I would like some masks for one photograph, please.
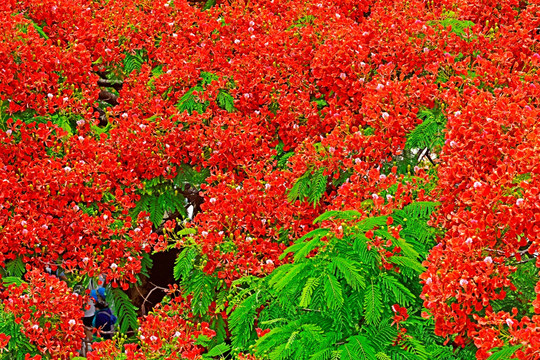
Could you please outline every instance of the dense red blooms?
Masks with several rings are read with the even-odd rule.
[[[289,259],[278,260],[285,247],[312,229],[315,217],[328,210],[358,210],[364,217],[389,214],[415,200],[437,200],[441,204],[431,224],[438,229],[440,243],[430,253],[422,279],[425,316],[433,316],[436,333],[457,345],[475,344],[480,359],[486,359],[497,346],[522,344],[516,355],[519,359],[535,359],[540,349],[540,281],[530,295],[514,281],[517,271],[533,264],[539,267],[540,199],[539,54],[540,2],[509,0],[378,1],[326,0],[301,1],[275,0],[221,2],[207,10],[184,1],[4,0],[0,5],[0,266],[20,258],[29,268],[27,284],[4,288],[4,303],[23,326],[23,333],[42,351],[61,358],[76,350],[83,335],[79,312],[82,302],[63,282],[42,274],[44,267],[60,267],[71,276],[104,274],[114,286],[129,287],[141,271],[143,253],[166,248],[162,225],[134,208],[155,179],[171,182],[185,166],[211,174],[192,194],[203,200],[187,227],[197,231],[188,241],[200,251],[202,270],[226,284],[247,275],[264,276]],[[185,298],[177,298],[142,319],[138,345],[125,344],[127,359],[144,359],[150,352],[171,359],[196,359],[205,349],[193,339],[214,336],[210,324],[194,322]],[[424,109],[438,109],[447,121],[443,144],[429,149],[438,156],[414,169],[398,169],[396,165],[403,158],[407,135],[423,121],[418,116]],[[312,176],[321,170],[323,193],[316,201],[287,198],[301,176]],[[368,231],[369,246],[381,255],[384,267],[400,269],[384,260],[402,251]],[[98,344],[92,358],[111,356],[123,348],[118,339]],[[394,321],[397,325],[409,315],[396,304]],[[9,339],[0,333],[0,352]],[[515,308],[502,305],[508,298],[516,302]]]
[[[70,353],[76,352],[81,346],[82,340],[85,336],[81,319],[83,314],[83,297],[75,293],[63,282],[53,276],[45,274],[36,270],[32,270],[25,275],[28,282],[19,286],[13,285],[9,286],[1,295],[4,311],[11,313],[15,316],[15,322],[21,325],[23,334],[41,351],[57,359],[70,359]],[[0,335],[2,341],[6,343],[10,340]]]
[[[206,322],[196,323],[190,320],[191,315],[185,298],[179,296],[174,298],[167,303],[155,308],[153,312],[142,318],[138,334],[140,345],[128,344],[124,345],[127,359],[133,359],[160,358],[172,360],[179,359],[198,359],[204,350],[203,344],[211,340],[216,334]],[[94,349],[88,356],[89,360],[108,359],[115,360],[122,350],[122,339],[115,339],[95,344]]]

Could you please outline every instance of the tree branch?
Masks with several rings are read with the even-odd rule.
[[[98,86],[103,87],[108,87],[113,88],[118,91],[122,89],[124,83],[120,80],[113,80],[103,79],[99,79],[97,83]]]
[[[101,90],[99,93],[98,99],[107,103],[113,106],[119,105],[118,104],[118,96],[110,92],[105,90]]]
[[[204,199],[203,197],[199,195],[199,191],[195,188],[190,185],[191,184],[186,184],[184,188],[181,192],[184,197],[193,205],[193,218],[199,211],[200,213],[202,203],[204,203]]]
[[[98,113],[99,115],[99,122],[98,126],[100,127],[104,127],[107,126],[108,122],[107,115],[106,117],[106,112],[100,108],[96,106],[94,106],[93,109],[93,111]]]
[[[148,299],[152,293],[156,290],[161,290],[165,292],[167,292],[170,290],[163,287],[161,287],[151,282],[149,283],[154,286],[146,295],[146,297],[144,296],[143,295],[138,288],[139,287],[135,287],[135,288],[140,295],[142,298],[143,296],[143,302],[141,305],[141,312],[142,316],[145,316],[146,314],[146,309],[145,305],[148,301]]]

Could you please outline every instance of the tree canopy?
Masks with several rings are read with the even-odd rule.
[[[105,277],[108,297],[119,320],[114,339],[95,342],[87,359],[129,360],[162,359],[314,360],[321,359],[539,359],[540,346],[540,287],[539,276],[540,188],[539,66],[540,4],[537,0],[387,0],[244,0],[209,0],[200,4],[177,0],[2,0],[0,8],[0,359],[74,359],[85,335],[82,320],[91,279]],[[153,254],[174,253],[173,279],[161,303],[149,311],[138,309],[140,292],[152,268]]]

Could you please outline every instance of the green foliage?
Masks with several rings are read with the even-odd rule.
[[[237,305],[234,312],[229,317],[229,325],[232,336],[232,344],[233,348],[242,349],[246,348],[247,345],[256,338],[254,331],[254,325],[256,318],[257,305],[261,299],[258,298],[259,292],[255,290],[253,293]]]
[[[314,205],[318,204],[326,191],[328,179],[328,176],[324,175],[324,170],[326,169],[321,168],[312,173],[308,171],[298,179],[289,192],[288,199],[291,203],[297,199],[306,200]]]
[[[1,269],[3,277],[7,276],[21,278],[26,272],[25,264],[24,263],[20,257],[17,257],[17,258],[6,263],[5,267]]]
[[[207,10],[211,8],[216,5],[216,0],[207,0],[204,5],[203,10]]]
[[[179,111],[182,112],[186,111],[190,114],[195,112],[204,113],[210,104],[210,100],[203,101],[199,99],[198,94],[202,95],[205,91],[207,85],[216,80],[219,80],[217,76],[211,73],[205,72],[200,72],[201,80],[194,86],[187,91],[179,100],[176,106]],[[218,106],[228,112],[233,112],[236,110],[234,106],[234,99],[230,94],[227,89],[220,89],[215,100]]]
[[[220,90],[218,93],[217,98],[217,102],[220,108],[224,109],[228,112],[233,112],[236,110],[234,106],[234,99],[229,93],[227,90]]]
[[[502,360],[509,359],[516,351],[520,349],[523,345],[520,344],[512,346],[506,347],[492,354],[488,359],[489,360]]]
[[[177,109],[181,112],[187,111],[190,114],[195,113],[193,112],[203,113],[209,105],[209,101],[202,102],[197,100],[196,94],[204,92],[204,88],[202,84],[198,84],[191,88],[182,96],[177,104]]]
[[[297,28],[302,28],[311,25],[313,25],[314,21],[316,18],[312,15],[308,15],[304,16],[295,21],[294,25],[292,25],[287,29],[289,30]]]
[[[48,35],[45,33],[42,26],[40,26],[30,19],[29,20],[33,27],[40,36],[42,38],[46,40],[49,39]]]
[[[123,61],[124,67],[124,71],[125,75],[130,75],[134,71],[140,71],[142,64],[148,60],[145,50],[137,50],[133,53],[126,53]]]
[[[226,353],[230,350],[230,345],[228,345],[224,343],[221,343],[208,350],[210,351],[203,355],[203,359],[208,359],[225,354]]]
[[[43,116],[38,116],[34,110],[30,109],[21,112],[11,113],[8,112],[8,107],[7,102],[0,102],[0,129],[7,130],[7,123],[10,118],[14,121],[19,120],[27,124],[45,124],[57,126],[67,132],[68,135],[73,135],[76,131],[77,126],[76,123],[79,118],[77,115],[71,114],[59,113]]]
[[[538,280],[538,271],[534,261],[529,261],[519,264],[517,267],[517,271],[510,275],[509,277],[514,285],[521,290],[518,292],[508,292],[507,296],[504,299],[492,301],[493,310],[497,312],[502,311],[506,311],[511,312],[513,308],[517,308],[520,314],[524,314],[526,316],[534,316],[535,314],[534,310],[530,305],[536,298],[535,286]]]
[[[197,258],[197,252],[191,247],[187,247],[177,256],[173,270],[173,275],[176,281],[179,281],[188,277],[194,266],[195,259]]]
[[[361,213],[354,211],[330,211],[318,217],[314,222],[338,221],[343,228],[343,236],[336,236],[330,229],[321,227],[306,234],[285,250],[282,259],[289,257],[294,262],[280,266],[263,279],[248,277],[234,282],[228,296],[229,325],[231,333],[233,351],[245,351],[252,348],[255,355],[272,360],[283,359],[299,360],[308,359],[427,359],[435,354],[450,353],[457,359],[461,359],[449,348],[444,346],[433,336],[424,340],[424,332],[433,331],[428,321],[412,314],[411,319],[404,323],[412,337],[403,340],[403,346],[393,346],[399,331],[389,323],[394,315],[391,305],[398,304],[419,312],[422,307],[419,295],[422,288],[409,285],[417,282],[418,273],[422,268],[421,262],[433,244],[433,231],[424,236],[417,233],[428,228],[426,222],[438,203],[421,202],[412,204],[390,215],[404,227],[402,233],[416,235],[394,238],[386,228],[389,215],[363,219]],[[368,230],[393,245],[383,247],[388,251],[398,245],[403,251],[383,259],[366,234]],[[257,338],[254,327],[271,330],[264,337]],[[396,264],[398,271],[389,264]]]
[[[173,179],[169,179],[162,177],[157,177],[146,181],[144,190],[136,206],[131,212],[135,217],[141,212],[146,212],[150,214],[150,219],[156,228],[161,225],[166,214],[169,216],[176,213],[184,219],[188,217],[187,208],[187,202],[182,193],[184,189],[188,186],[199,188],[209,174],[208,170],[204,169],[198,172],[188,165],[182,165],[177,168],[177,175]]]
[[[106,292],[106,300],[110,305],[118,319],[118,323],[119,331],[123,333],[127,332],[129,329],[134,330],[138,328],[137,311],[139,309],[132,304],[130,299],[127,294],[118,288],[113,288],[109,286]]]
[[[418,117],[423,121],[407,136],[406,149],[423,149],[427,148],[430,150],[434,150],[443,146],[444,144],[444,136],[443,132],[446,126],[446,120],[440,109],[436,108],[432,109],[423,110],[418,113]]]
[[[438,23],[446,28],[450,27],[452,32],[462,38],[466,37],[465,31],[475,25],[473,22],[466,20],[460,20],[453,18],[454,14],[448,13],[449,17],[447,17]]]
[[[382,302],[382,295],[378,284],[371,284],[366,290],[364,295],[364,299],[365,319],[367,324],[378,324],[381,318],[383,309],[381,308]]]
[[[176,176],[173,181],[176,185],[181,187],[188,184],[196,188],[200,188],[200,185],[204,183],[206,179],[210,174],[210,170],[203,168],[198,170],[186,164],[183,164],[178,167]]]
[[[183,294],[192,296],[192,306],[191,310],[194,315],[203,317],[207,315],[208,309],[217,296],[222,284],[220,284],[216,278],[208,275],[202,270],[204,266],[203,259],[194,247],[188,246],[181,251],[176,260],[173,272],[175,280],[179,281]]]
[[[25,355],[27,354],[33,355],[38,354],[37,348],[31,344],[29,340],[21,331],[21,326],[15,322],[14,316],[10,313],[5,312],[2,304],[0,304],[0,334],[11,336],[11,338],[7,346],[7,351],[1,352],[0,355],[0,359],[21,360],[25,359]]]
[[[369,360],[376,359],[375,351],[373,347],[370,345],[370,341],[364,336],[354,336],[347,339],[347,343],[340,347],[341,355],[341,359],[350,360]]]
[[[141,280],[141,276],[148,277],[149,277],[149,271],[152,267],[153,265],[153,261],[149,254],[145,252],[143,252],[141,258],[141,270],[139,274],[137,275],[138,283],[140,286],[142,284]]]
[[[274,157],[277,161],[277,167],[280,169],[286,169],[288,166],[288,159],[294,155],[294,151],[285,151],[284,148],[284,144],[281,140],[276,148],[276,152],[277,152],[276,156]]]
[[[395,166],[398,174],[403,174],[410,177],[413,168],[418,165],[424,168],[428,164],[432,169],[434,166],[434,155],[438,154],[444,144],[444,132],[447,120],[439,107],[421,110],[417,115],[422,122],[418,125],[408,134],[405,146],[401,154],[393,156],[391,161],[386,162],[383,166],[383,173],[389,173],[391,168]],[[432,173],[434,179],[438,178],[434,170]],[[434,185],[437,181],[429,183]]]

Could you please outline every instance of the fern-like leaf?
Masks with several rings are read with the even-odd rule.
[[[376,324],[380,321],[382,313],[382,295],[379,288],[378,284],[371,283],[367,288],[365,292],[364,303],[365,314],[366,324]]]
[[[520,344],[512,346],[506,347],[492,354],[488,359],[489,360],[505,360],[510,358],[516,351],[520,349],[523,345]]]
[[[324,289],[326,301],[326,305],[331,309],[335,309],[339,308],[343,305],[344,299],[343,297],[341,284],[339,282],[336,277],[330,274],[326,274],[323,276],[324,282]]]
[[[150,218],[151,221],[155,227],[158,227],[163,221],[165,210],[162,205],[163,201],[162,195],[159,197],[152,197],[149,202]],[[161,196],[161,201],[160,199]]]
[[[415,298],[414,294],[405,286],[397,279],[393,275],[384,274],[381,278],[380,284],[383,289],[392,294],[397,303],[404,306],[410,305]]]
[[[419,261],[407,257],[401,256],[392,256],[387,259],[387,260],[392,263],[402,267],[405,267],[414,271],[414,272],[421,273],[427,270],[426,269]]]
[[[315,224],[319,223],[326,220],[333,218],[335,219],[352,220],[363,217],[363,214],[355,210],[339,211],[331,210],[333,211],[328,211],[322,214],[316,218],[313,222]]]
[[[375,351],[370,342],[366,337],[359,335],[348,338],[348,343],[340,347],[341,353],[341,359],[350,360],[377,360],[376,358]]]
[[[144,59],[140,53],[136,53],[134,54],[126,54],[123,62],[124,64],[124,70],[127,76],[128,75],[130,74],[134,71],[138,71],[141,69],[143,62],[144,64]]]
[[[16,277],[20,278],[21,277],[25,274],[26,270],[25,265],[20,257],[17,257],[17,258],[6,263],[5,268],[6,272],[8,276]]]
[[[320,200],[326,191],[327,183],[327,176],[324,175],[324,169],[319,169],[313,176],[311,179],[310,184],[309,202],[313,203],[314,205],[318,204]]]
[[[311,302],[314,289],[318,287],[320,282],[320,277],[312,277],[307,280],[302,290],[302,293],[300,299],[299,306],[303,307],[307,307],[309,306]]]
[[[194,263],[197,253],[193,248],[189,247],[183,250],[178,256],[175,263],[173,270],[173,274],[174,278],[178,281],[184,278],[187,278],[190,272],[194,268]]]
[[[122,291],[121,289],[117,288],[108,287],[106,294],[107,301],[113,305],[115,313],[118,319],[119,329],[120,327],[120,332],[124,333],[131,329],[137,329],[138,327],[137,312],[138,308],[133,305],[127,294]]]
[[[365,288],[365,278],[361,275],[357,264],[353,261],[343,257],[336,256],[332,258],[331,267],[337,270],[345,279],[349,286],[350,286],[357,291],[361,288]]]
[[[224,109],[228,112],[233,112],[236,110],[234,106],[234,98],[230,95],[228,91],[224,90],[220,90],[218,93],[217,98],[217,102],[220,108]]]
[[[235,310],[230,315],[228,319],[232,337],[232,345],[233,349],[244,349],[249,342],[253,337],[254,324],[256,316],[257,300],[257,293],[250,296],[237,306]]]

